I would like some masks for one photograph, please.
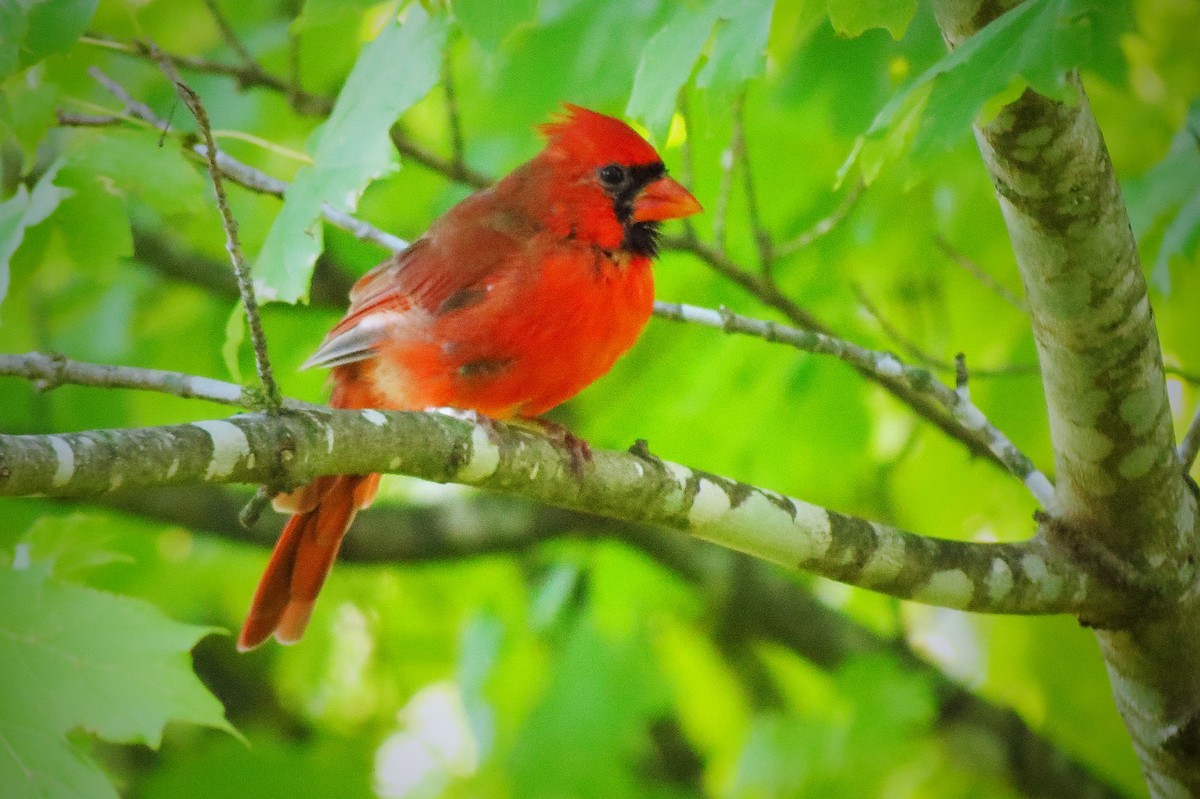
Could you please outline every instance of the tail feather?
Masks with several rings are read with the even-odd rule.
[[[317,596],[331,568],[344,537],[358,510],[370,504],[376,492],[379,474],[365,475],[343,475],[322,477],[287,497],[285,503],[300,510],[291,517],[277,542],[265,572],[260,582],[238,640],[238,650],[246,651],[257,646],[273,634],[280,643],[294,643],[300,639],[308,623]]]

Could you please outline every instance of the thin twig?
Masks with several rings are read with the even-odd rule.
[[[1007,437],[989,422],[984,414],[964,395],[945,385],[925,369],[902,364],[893,354],[870,350],[838,338],[809,330],[804,330],[739,315],[722,308],[715,310],[680,304],[656,302],[655,313],[659,318],[702,325],[730,333],[746,334],[772,342],[782,342],[808,353],[833,355],[860,370],[901,380],[913,390],[931,398],[948,411],[964,428],[981,434],[991,452],[1012,473],[1024,482],[1031,493],[1048,512],[1054,513],[1055,501],[1053,484]]]
[[[319,116],[328,116],[334,106],[331,98],[308,93],[292,83],[263,70],[196,57],[176,54],[164,54],[176,67],[196,72],[221,75],[235,79],[239,86],[244,88],[259,87],[279,92],[288,97],[293,109],[298,113]],[[141,41],[125,42],[92,33],[80,38],[81,42],[133,57],[153,60],[149,45]]]
[[[776,260],[787,257],[806,248],[835,229],[848,215],[863,195],[865,187],[862,181],[857,181],[851,188],[832,212],[792,239],[774,247],[773,254]]]
[[[228,155],[218,149],[216,155],[218,165],[223,175],[233,182],[250,190],[282,198],[288,186],[286,182],[268,175]],[[408,242],[368,224],[327,204],[321,205],[322,216],[331,224],[348,231],[358,239],[373,243],[391,252],[400,252],[407,248]],[[144,104],[131,97],[124,87],[92,66],[88,73],[123,103],[129,116],[165,133],[169,131],[169,125]],[[105,117],[80,115],[59,111],[60,124],[67,125],[99,126],[103,124],[119,124],[127,120],[115,114]],[[185,139],[186,150],[206,163],[208,159],[208,148],[203,142],[192,142]]]
[[[204,0],[205,4],[225,41],[235,52],[250,71],[265,74],[264,70],[261,65],[248,50],[237,35],[228,19],[220,9],[215,0]]]
[[[1200,451],[1200,407],[1199,405],[1177,449],[1179,459],[1185,473],[1190,471]]]
[[[1171,365],[1164,365],[1164,372],[1168,375],[1173,376],[1188,384],[1200,386],[1200,373],[1191,372],[1180,367]]]
[[[392,143],[398,153],[433,171],[440,173],[449,179],[476,188],[485,188],[495,183],[492,178],[471,168],[464,163],[440,157],[412,141],[398,124],[392,126],[389,133]]]
[[[712,215],[712,233],[715,247],[724,253],[726,244],[726,224],[729,204],[733,186],[733,171],[735,167],[735,152],[734,141],[738,133],[736,126],[729,146],[720,153],[721,176],[717,196],[713,206]]]
[[[224,187],[222,170],[218,163],[216,146],[213,138],[208,114],[199,95],[184,82],[172,62],[151,43],[152,54],[164,74],[173,84],[177,93],[196,119],[206,150],[206,158],[226,236],[226,249],[229,254],[245,310],[259,378],[268,412],[275,413],[280,409],[280,392],[272,374],[265,335],[263,331],[252,281],[241,248],[238,236],[238,223],[230,208]]]
[[[990,290],[1003,300],[1023,313],[1027,313],[1027,307],[1024,301],[1009,290],[993,277],[977,263],[959,250],[940,234],[936,234],[934,238],[935,245],[953,262],[970,274],[981,284]]]
[[[684,125],[684,136],[681,144],[680,161],[680,182],[690,190],[694,190],[695,170],[695,158],[693,140],[693,130],[686,82],[680,89],[677,99],[677,108]],[[686,234],[689,238],[696,239],[697,235],[693,218],[689,216],[681,220]]]
[[[969,377],[965,354],[960,352],[955,355],[955,391],[963,402],[970,402]]]
[[[689,253],[769,306],[779,311],[792,323],[804,328],[826,333],[831,332],[807,310],[782,293],[778,287],[758,275],[741,268],[725,253],[693,236],[664,237],[664,246],[672,250]],[[913,391],[907,384],[868,370],[859,370],[864,376],[878,383],[912,409],[915,413],[967,447],[969,451],[1003,467],[1004,463],[994,456],[983,439],[943,412],[942,408],[925,396]],[[486,187],[493,182],[491,178],[433,155],[408,139],[397,125],[390,132],[394,144],[401,153],[453,180],[477,187]],[[279,187],[279,195],[287,185],[247,167],[239,175],[241,184],[254,189],[252,178],[262,183],[271,183]],[[377,239],[387,238],[388,234],[361,223]],[[339,225],[327,214],[326,219]]]
[[[259,409],[262,405],[262,398],[244,386],[200,376],[165,370],[86,363],[70,359],[56,353],[32,352],[20,355],[0,354],[0,376],[18,377],[33,381],[38,391],[48,391],[65,384],[79,385],[110,389],[119,388],[163,393],[187,399],[199,399],[243,409]],[[284,398],[283,407],[291,409],[321,408],[325,407]]]
[[[451,141],[452,162],[458,170],[462,170],[465,163],[465,146],[459,106],[457,101],[457,97],[451,59],[451,52],[453,48],[448,46],[443,53],[442,74],[446,108],[447,120]]]
[[[105,127],[115,125],[123,121],[120,116],[109,114],[86,114],[71,112],[59,109],[56,113],[57,124],[61,126],[78,127]]]
[[[925,350],[900,331],[879,309],[858,284],[852,284],[852,288],[860,305],[876,322],[887,337],[893,341],[913,359],[925,366],[946,373],[957,374],[957,364],[934,355]],[[971,376],[977,378],[1018,377],[1038,374],[1037,365],[1018,365],[1003,367],[971,369]]]
[[[761,267],[766,280],[773,281],[771,269],[775,257],[772,239],[762,222],[745,132],[745,116],[744,111],[746,92],[742,91],[735,104],[733,119],[734,132],[731,144],[735,161],[740,166],[750,228],[758,253]]]

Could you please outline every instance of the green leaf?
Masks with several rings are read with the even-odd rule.
[[[55,185],[54,181],[62,165],[61,161],[56,161],[47,170],[30,193],[22,184],[15,195],[0,205],[0,303],[4,301],[9,283],[9,268],[11,260],[24,239],[26,229],[37,225],[49,217],[63,200],[73,193],[69,190]]]
[[[1164,233],[1162,241],[1151,276],[1151,283],[1164,294],[1170,291],[1170,275],[1169,268],[1173,259],[1190,257],[1196,250],[1197,244],[1200,240],[1200,190],[1197,190],[1168,226]]]
[[[401,113],[423,97],[437,83],[447,27],[444,17],[430,17],[421,5],[409,6],[403,23],[391,19],[382,32],[363,48],[327,122],[320,128],[311,166],[299,170],[287,193],[284,205],[271,228],[253,269],[256,291],[264,301],[294,302],[307,298],[312,269],[323,246],[321,208],[325,203],[343,211],[353,211],[367,183],[395,169],[395,157],[387,131]]]
[[[637,768],[647,758],[645,730],[652,717],[663,708],[664,696],[645,639],[639,633],[627,638],[610,638],[599,631],[590,618],[582,617],[568,630],[556,656],[556,671],[540,704],[533,709],[513,749],[511,770],[513,794],[522,797],[575,797],[579,799],[640,796]],[[555,763],[557,768],[546,768],[546,763]],[[591,755],[603,751],[603,758]]]
[[[628,115],[642,122],[659,141],[665,139],[675,108],[680,89],[686,84],[711,37],[712,43],[705,63],[697,75],[697,86],[730,94],[751,78],[760,74],[765,66],[765,52],[774,4],[773,0],[710,0],[697,6],[677,5],[672,15],[654,35],[643,50],[626,110]]]
[[[864,161],[864,178],[871,180],[883,163],[910,149],[912,159],[918,163],[960,141],[993,98],[1019,87],[1018,81],[1049,97],[1072,102],[1077,94],[1067,75],[1076,68],[1090,68],[1111,78],[1120,75],[1124,66],[1118,38],[1133,23],[1128,0],[1030,0],[997,19],[928,69],[886,105],[860,140],[841,171],[843,177],[863,156],[872,154],[871,142],[890,142],[876,162]]]
[[[25,38],[29,27],[29,8],[30,0],[6,0],[0,3],[0,77],[7,76],[17,69],[21,59],[21,45]]]
[[[644,50],[635,75],[634,84],[626,109],[628,115],[642,122],[658,140],[664,139],[672,117],[680,88],[686,83],[707,41],[716,18],[715,7],[711,4],[699,10],[683,5],[677,6],[675,12],[650,40]]]
[[[158,132],[106,131],[102,134],[89,136],[69,156],[69,164],[92,174],[110,191],[140,199],[163,213],[178,214],[195,211],[197,197],[204,197],[207,184],[196,168],[186,160],[178,148],[158,146]]]
[[[716,26],[712,47],[705,65],[697,75],[696,84],[701,87],[728,92],[735,90],[748,80],[761,74],[765,66],[766,47],[774,5],[774,0],[748,0],[738,3],[727,3]]]
[[[1170,292],[1170,264],[1174,258],[1190,256],[1200,235],[1200,141],[1200,100],[1192,104],[1184,125],[1174,138],[1167,155],[1144,175],[1125,184],[1124,193],[1129,210],[1131,225],[1139,241],[1143,242],[1156,225],[1166,220],[1166,224],[1151,274],[1151,284],[1164,293]]]
[[[917,0],[827,0],[830,20],[837,32],[848,37],[856,37],[872,28],[884,28],[897,40],[902,39],[917,9]]]
[[[338,22],[354,15],[358,15],[377,4],[376,0],[305,0],[301,13],[293,22],[291,26],[292,31],[297,33],[310,28],[325,26]]]
[[[45,565],[54,577],[67,580],[76,578],[84,572],[109,563],[128,562],[133,560],[127,555],[104,546],[112,534],[103,532],[97,533],[96,516],[89,514],[75,513],[67,516],[46,516],[34,522],[24,535],[23,542],[31,561]]]
[[[51,54],[66,51],[85,31],[97,7],[98,0],[35,0],[28,8],[28,32],[21,50],[20,65],[25,67],[35,63]]]
[[[231,731],[219,701],[208,692],[192,672],[189,651],[210,629],[174,622],[143,602],[49,579],[42,569],[0,570],[0,742],[0,784],[14,791],[5,795],[44,799],[116,797],[101,771],[66,735],[81,728],[107,741],[157,746],[168,721],[183,721]]]
[[[521,25],[533,21],[537,14],[538,0],[510,0],[506,2],[495,2],[495,0],[455,0],[451,7],[455,18],[466,33],[486,49],[494,50],[508,34]]]

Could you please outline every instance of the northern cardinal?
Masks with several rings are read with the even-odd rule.
[[[533,418],[567,400],[607,372],[633,344],[651,314],[653,299],[652,258],[656,255],[659,223],[701,211],[696,198],[669,176],[655,149],[622,121],[569,104],[564,115],[540,127],[547,141],[543,151],[490,188],[473,194],[446,212],[409,248],[372,269],[352,288],[350,309],[304,366],[332,367],[332,407],[410,410],[450,406],[500,419]],[[325,476],[275,501],[277,509],[293,512],[274,549],[237,643],[240,651],[251,649],[273,634],[280,643],[296,643],[306,628],[317,596],[356,512],[370,504],[377,490],[379,474]]]

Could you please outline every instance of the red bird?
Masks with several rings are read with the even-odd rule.
[[[652,258],[656,255],[659,223],[701,211],[695,197],[668,176],[659,154],[624,122],[569,104],[565,116],[540,127],[547,140],[544,150],[496,184],[465,199],[434,222],[423,237],[364,276],[351,290],[349,311],[304,366],[332,367],[332,407],[418,410],[451,406],[501,419],[533,418],[569,399],[605,373],[632,346],[650,316],[653,303]],[[376,492],[379,474],[324,476],[276,501],[276,508],[294,512],[278,540],[238,640],[239,650],[251,649],[273,634],[280,643],[295,643],[303,634],[318,594],[356,512],[370,504]]]

